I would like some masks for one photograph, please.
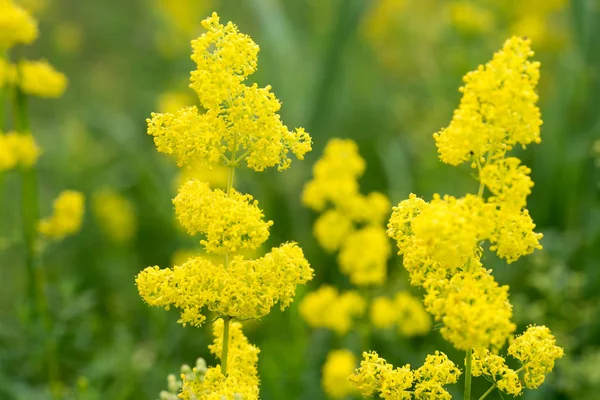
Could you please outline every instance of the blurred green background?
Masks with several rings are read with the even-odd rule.
[[[18,52],[30,58],[46,58],[69,77],[69,87],[63,99],[31,101],[32,129],[44,152],[38,164],[41,214],[49,215],[53,198],[63,189],[81,190],[86,196],[86,218],[81,233],[44,249],[43,262],[48,278],[47,296],[54,322],[50,338],[57,348],[65,399],[155,399],[166,386],[166,375],[201,356],[214,363],[206,348],[211,340],[210,328],[181,327],[176,312],[150,308],[138,296],[133,277],[147,265],[169,266],[176,251],[198,248],[198,239],[186,236],[176,225],[171,204],[178,172],[173,162],[157,152],[144,127],[147,116],[178,104],[197,104],[187,84],[192,64],[189,41],[202,33],[200,21],[216,10],[224,21],[233,21],[261,47],[258,72],[249,78],[262,86],[270,84],[283,105],[280,115],[289,127],[303,126],[313,136],[313,150],[304,162],[294,161],[288,172],[240,173],[235,185],[258,199],[267,217],[275,222],[267,248],[292,239],[299,242],[317,275],[307,288],[298,288],[295,304],[283,313],[276,309],[260,321],[245,325],[250,341],[260,346],[261,399],[325,399],[320,383],[321,366],[329,349],[344,345],[359,352],[358,338],[350,334],[342,343],[330,331],[309,329],[298,314],[297,305],[303,294],[325,282],[344,288],[350,285],[337,270],[335,258],[325,253],[311,236],[315,215],[300,204],[300,193],[329,137],[354,138],[368,167],[360,182],[363,192],[382,191],[396,204],[413,192],[428,199],[434,192],[459,195],[477,188],[468,167],[455,168],[439,162],[431,133],[448,124],[460,97],[461,76],[488,60],[511,34],[528,35],[542,65],[539,90],[543,121],[542,143],[517,153],[531,169],[535,187],[527,205],[539,230],[544,233],[544,249],[508,266],[489,254],[485,260],[500,283],[509,285],[519,332],[530,323],[548,325],[567,354],[539,391],[527,391],[522,399],[595,399],[600,393],[600,148],[592,146],[600,137],[600,0],[461,1],[427,0],[244,0],[105,0],[101,1],[29,0],[22,2],[40,18],[40,40]],[[27,286],[19,219],[19,174],[7,175],[0,246],[0,398],[33,400],[50,398],[43,367],[45,335],[38,325],[24,322]],[[426,337],[408,340],[387,331],[373,337],[372,348],[395,365],[420,365],[426,354],[439,348],[460,364],[463,358],[434,331]],[[110,235],[101,206],[105,193],[119,194],[135,218],[125,223],[131,234]],[[390,260],[390,287],[410,288],[398,256]],[[476,379],[475,393],[483,392],[489,385]]]

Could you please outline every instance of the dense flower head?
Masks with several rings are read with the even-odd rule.
[[[406,291],[396,293],[393,299],[383,296],[376,297],[371,303],[369,316],[371,322],[375,327],[384,329],[396,325],[399,333],[403,336],[411,337],[412,336],[423,335],[431,331],[432,327],[431,317],[429,316],[420,300]]]
[[[508,157],[496,160],[484,166],[479,175],[480,182],[489,189],[493,196],[489,198],[490,202],[502,205],[503,208],[519,210],[526,206],[526,198],[530,194],[533,183],[529,176],[531,171],[528,167],[521,165],[521,161],[515,157]]]
[[[23,133],[9,132],[3,135],[0,131],[0,171],[9,170],[18,167],[25,168],[29,168],[35,164],[41,153],[41,151],[34,138],[30,133]]]
[[[221,163],[237,165],[244,161],[249,168],[259,172],[276,165],[280,171],[289,168],[291,161],[290,152],[302,161],[305,154],[311,150],[311,137],[301,128],[291,131],[283,124],[278,114],[281,105],[269,87],[260,88],[255,84],[248,86],[243,83],[247,76],[256,71],[258,46],[246,35],[239,33],[236,26],[230,22],[225,26],[219,23],[219,16],[215,13],[202,22],[207,32],[192,42],[193,52],[192,58],[198,67],[191,74],[191,86],[198,95],[205,112],[200,114],[196,106],[181,109],[175,113],[153,113],[148,121],[148,134],[153,135],[158,151],[175,156],[179,166],[190,164],[202,167],[208,167]]]
[[[563,349],[557,345],[554,337],[546,326],[534,326],[529,327],[524,333],[513,340],[508,349],[508,353],[522,363],[525,373],[523,379],[523,384],[528,388],[533,389],[538,387],[545,381],[545,375],[552,371],[554,367],[555,360],[563,357],[564,353]]]
[[[348,379],[353,373],[356,366],[357,360],[355,356],[350,350],[343,349],[335,350],[328,353],[322,372],[322,384],[325,392],[331,399],[342,399],[356,392],[356,389]]]
[[[257,400],[259,395],[259,381],[257,368],[259,349],[250,343],[243,333],[241,323],[231,321],[229,335],[229,348],[227,360],[228,364],[227,375],[222,372],[220,365],[208,368],[204,365],[195,367],[191,373],[181,373],[182,386],[179,398],[186,400],[206,399],[211,400],[235,400],[239,399],[250,400]],[[210,351],[219,359],[222,354],[224,321],[220,319],[213,324],[213,332],[215,336],[213,344],[209,346]]]
[[[508,286],[499,286],[489,271],[477,266],[472,272],[466,271],[459,271],[449,279],[431,280],[427,282],[426,287],[427,292],[424,302],[428,311],[433,314],[436,320],[442,322],[443,326],[440,330],[442,336],[460,350],[466,350],[474,348],[491,348],[498,349],[503,346],[516,327],[512,320],[512,307],[508,300]]]
[[[223,254],[255,249],[262,245],[268,238],[272,221],[263,221],[263,211],[258,207],[258,203],[251,195],[238,193],[234,188],[228,193],[219,189],[212,190],[208,183],[193,179],[181,186],[177,195],[173,201],[178,220],[189,234],[204,233],[205,239],[200,242],[208,253]]]
[[[340,294],[336,288],[328,285],[323,285],[317,290],[306,295],[300,303],[299,310],[302,317],[311,327],[317,328],[321,327],[331,329],[341,336],[347,333],[353,328],[353,320],[362,316],[366,309],[366,301],[355,291],[349,291]]]
[[[92,210],[99,226],[101,230],[108,239],[116,244],[127,244],[132,240],[137,231],[137,219],[135,209],[133,203],[115,190],[105,188],[100,190],[94,194],[92,201]]]
[[[53,201],[53,211],[52,215],[39,221],[38,229],[40,233],[51,239],[60,240],[66,236],[76,234],[80,229],[82,224],[84,212],[84,195],[80,192],[72,190],[65,190]]]
[[[384,359],[379,357],[376,352],[364,352],[360,366],[350,378],[350,380],[364,396],[373,396],[378,392],[380,398],[391,400],[411,400],[413,393],[416,399],[451,399],[450,395],[443,386],[449,384],[456,383],[461,372],[455,365],[444,353],[436,351],[434,355],[428,355],[423,366],[414,371],[410,370],[410,364],[396,369]]]
[[[349,276],[351,282],[356,285],[367,285],[371,284],[380,285],[386,281],[387,273],[387,261],[391,254],[391,246],[385,231],[383,227],[373,226],[367,226],[350,233],[342,245],[338,258],[340,269],[343,273]]]
[[[65,75],[54,69],[46,60],[40,60],[36,61],[23,61],[18,64],[18,80],[19,86],[24,93],[29,95],[50,98],[57,98],[62,96],[66,90],[68,81]]]
[[[495,251],[498,256],[504,259],[509,263],[516,261],[521,257],[532,253],[537,249],[542,249],[540,242],[543,234],[534,232],[536,226],[531,217],[527,209],[515,212],[501,208],[496,213],[495,217],[496,223],[496,228],[493,232],[490,238],[490,250]]]
[[[533,55],[528,38],[513,37],[505,42],[503,49],[496,53],[491,61],[466,75],[464,79],[465,84],[460,90],[463,96],[449,126],[434,134],[441,161],[449,164],[457,165],[466,161],[483,160],[489,157],[501,157],[517,144],[525,145],[540,142],[541,115],[536,103],[538,99],[535,88],[539,79],[540,62],[532,62],[527,59]]]
[[[38,30],[37,21],[24,9],[11,0],[0,0],[0,8],[2,11],[0,14],[0,52],[4,51],[18,44],[29,44],[36,40],[39,34]]]
[[[264,257],[256,259],[246,259],[239,254],[226,264],[214,262],[203,256],[193,257],[183,264],[172,268],[161,269],[157,266],[147,268],[138,274],[136,281],[140,295],[149,305],[164,307],[168,309],[172,306],[181,310],[180,323],[199,327],[206,319],[204,308],[222,315],[240,319],[259,318],[269,313],[272,308],[278,301],[282,310],[293,301],[296,285],[305,283],[312,278],[313,271],[304,257],[302,250],[294,243],[286,243],[268,253]]]
[[[495,382],[499,390],[514,396],[519,395],[522,391],[522,386],[517,372],[507,366],[503,357],[493,353],[486,349],[474,349],[472,361],[472,374],[476,377],[484,375]]]

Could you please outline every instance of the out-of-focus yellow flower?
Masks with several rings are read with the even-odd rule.
[[[84,212],[84,197],[82,193],[74,190],[67,190],[60,193],[53,203],[53,212],[52,216],[43,219],[39,222],[38,229],[40,233],[52,239],[61,240],[66,236],[76,234],[80,229],[82,224]]]
[[[68,81],[65,75],[54,69],[49,63],[43,60],[37,61],[22,61],[18,66],[18,82],[21,89],[25,94],[42,97],[53,98],[61,97],[66,90]]]
[[[396,319],[399,331],[401,335],[409,337],[421,335],[424,335],[430,332],[432,328],[432,321],[430,315],[427,313],[423,304],[419,299],[413,296],[408,292],[398,292],[394,298],[394,307],[397,317]]]
[[[395,307],[394,302],[388,297],[381,296],[376,298],[371,302],[370,311],[369,315],[371,323],[377,328],[384,329],[388,328],[394,325],[398,318]]]
[[[214,263],[204,257],[200,256],[190,259],[182,265],[171,268],[161,269],[157,266],[147,268],[138,274],[136,281],[140,295],[149,305],[167,308],[173,306],[181,309],[180,323],[199,326],[205,321],[204,308],[222,315],[240,319],[259,318],[269,313],[272,307],[278,302],[283,310],[293,301],[296,285],[305,283],[312,278],[312,271],[304,257],[302,250],[294,243],[286,243],[268,253],[262,258],[250,260],[238,255],[228,262],[227,268],[223,263]]]
[[[21,133],[9,132],[3,135],[0,131],[0,171],[6,171],[17,167],[28,168],[35,164],[41,152],[32,135],[28,133]]]
[[[353,229],[352,220],[345,214],[335,209],[324,212],[315,222],[313,228],[314,235],[318,242],[326,251],[331,252],[338,250]]]
[[[341,399],[356,392],[356,389],[349,380],[356,366],[357,360],[351,351],[344,349],[334,350],[328,353],[325,363],[323,367],[322,385],[325,392],[330,398],[337,399]]]
[[[205,363],[200,363],[191,371],[187,371],[181,375],[182,381],[181,391],[178,398],[185,400],[193,400],[201,398],[214,399],[231,399],[258,400],[259,390],[259,381],[257,367],[259,349],[250,343],[243,333],[239,322],[231,322],[229,334],[229,348],[227,360],[227,376],[222,371],[220,365],[207,368]],[[213,333],[215,337],[213,344],[209,346],[210,351],[218,358],[222,357],[224,321],[220,319],[213,324]]]
[[[23,8],[16,4],[11,0],[0,0],[0,10],[3,10],[0,14],[0,51],[4,51],[18,44],[29,44],[36,40],[39,34],[36,20]]]
[[[387,261],[391,254],[391,247],[389,240],[383,227],[373,226],[369,226],[355,231],[348,236],[342,245],[338,258],[340,269],[343,273],[349,276],[351,282],[356,285],[367,285],[371,284],[380,285],[386,281],[387,275]]]
[[[229,171],[227,167],[221,166],[215,166],[209,169],[197,168],[192,165],[179,170],[179,173],[174,180],[174,185],[176,189],[183,185],[186,182],[192,179],[208,183],[211,188],[222,189],[226,189]]]
[[[133,239],[137,232],[137,219],[134,205],[131,201],[114,190],[108,189],[103,189],[93,194],[92,205],[92,209],[100,228],[106,237],[114,243],[123,245],[128,243]]]
[[[58,51],[62,53],[72,55],[80,53],[82,47],[84,42],[84,32],[82,26],[75,22],[61,22],[55,26],[53,33],[54,43]]]
[[[324,285],[317,290],[306,295],[300,303],[299,310],[302,317],[310,326],[315,328],[322,327],[330,329],[340,335],[344,335],[352,329],[354,319],[360,317],[364,314],[366,306],[365,300],[355,291],[350,291],[340,294],[335,287]]]
[[[160,113],[176,113],[180,109],[186,108],[196,102],[193,96],[187,92],[179,91],[169,91],[161,94],[158,99],[157,107]]]
[[[494,15],[491,10],[474,3],[471,1],[452,1],[449,6],[452,24],[461,32],[467,35],[477,35],[487,33],[494,29],[494,24],[495,22]]]
[[[13,84],[15,82],[17,74],[15,66],[4,59],[5,58],[0,57],[0,89],[4,88],[5,86]]]

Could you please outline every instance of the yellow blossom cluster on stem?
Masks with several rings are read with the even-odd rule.
[[[349,379],[364,396],[373,396],[378,395],[379,398],[393,400],[409,400],[413,398],[418,399],[451,399],[451,396],[443,386],[456,383],[461,373],[455,365],[444,353],[436,351],[433,355],[427,355],[424,365],[413,371],[409,365],[395,368],[384,359],[379,357],[376,352],[364,352],[360,366]]]
[[[0,172],[10,170],[16,168],[29,168],[35,164],[41,152],[32,135],[28,133],[24,134],[20,134],[13,132],[9,132],[3,135],[0,131]]]
[[[153,136],[158,151],[174,157],[180,167],[199,169],[203,171],[227,168],[226,190],[211,187],[210,183],[202,181],[203,173],[182,183],[173,202],[178,222],[191,235],[201,234],[205,255],[194,256],[171,268],[149,267],[139,273],[135,281],[140,295],[149,305],[180,310],[179,324],[199,326],[206,321],[208,312],[215,313],[218,320],[214,326],[216,339],[210,349],[221,361],[220,365],[209,368],[195,380],[183,379],[180,397],[186,399],[258,399],[258,379],[256,368],[258,349],[248,344],[236,320],[256,319],[266,316],[277,303],[283,311],[292,302],[297,286],[312,279],[313,272],[300,247],[294,242],[285,243],[258,258],[248,258],[247,254],[259,249],[268,238],[272,221],[264,220],[264,213],[251,195],[234,190],[235,168],[243,165],[256,171],[276,166],[281,171],[291,166],[290,152],[301,160],[311,148],[311,137],[300,127],[291,133],[277,114],[281,106],[269,87],[248,86],[244,82],[256,69],[259,48],[248,35],[240,33],[234,23],[220,24],[218,14],[214,13],[201,23],[207,31],[192,42],[193,58],[197,68],[191,72],[191,87],[198,96],[203,112],[196,107],[185,107],[170,113],[153,113],[148,120],[148,134]]]
[[[330,139],[321,158],[313,166],[313,179],[306,184],[302,196],[303,205],[322,213],[314,225],[314,234],[321,246],[328,252],[334,252],[339,250],[338,261],[341,271],[348,276],[353,284],[361,286],[383,284],[387,277],[387,261],[391,255],[391,247],[386,235],[383,225],[390,206],[390,200],[382,193],[374,192],[367,195],[360,194],[358,180],[365,170],[365,160],[359,155],[357,143],[348,139]]]
[[[60,240],[67,236],[75,234],[80,230],[83,220],[85,199],[83,193],[72,190],[65,190],[58,195],[53,204],[53,211],[52,215],[39,221],[38,229],[41,234],[49,238],[56,240]]]
[[[509,301],[508,286],[500,286],[482,263],[483,242],[488,241],[490,250],[510,263],[540,248],[541,234],[534,232],[535,226],[526,208],[533,183],[529,175],[531,171],[517,158],[506,154],[516,146],[540,142],[540,127],[542,123],[535,90],[539,77],[539,63],[528,59],[533,55],[528,38],[511,37],[491,61],[465,76],[461,102],[448,127],[434,134],[441,162],[453,165],[469,162],[476,171],[479,188],[476,194],[468,194],[461,198],[435,195],[429,203],[413,194],[394,208],[388,226],[388,235],[395,239],[412,284],[425,288],[424,306],[441,325],[440,334],[458,349],[466,351],[465,368],[465,398],[469,399],[471,392],[471,376],[485,376],[494,383],[481,399],[497,388],[511,395],[519,395],[523,387],[537,388],[563,353],[546,327],[532,327],[509,344],[508,353],[523,363],[519,370],[511,370],[497,353],[513,335],[516,326],[512,321],[512,306]],[[450,398],[436,394],[434,398]],[[415,389],[414,398],[420,398]]]

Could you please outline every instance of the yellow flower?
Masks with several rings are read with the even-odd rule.
[[[342,349],[330,351],[327,357],[323,369],[322,385],[325,392],[330,398],[337,399],[341,399],[356,392],[356,389],[348,379],[354,371],[357,360],[353,353],[348,350]]]
[[[130,242],[136,234],[137,228],[137,219],[133,203],[117,192],[111,189],[102,189],[94,194],[92,202],[92,209],[101,230],[108,239],[117,244],[126,244]]]
[[[531,171],[527,166],[520,165],[521,161],[515,157],[510,157],[497,160],[484,166],[479,175],[480,182],[486,186],[494,195],[488,201],[499,204],[504,208],[519,210],[526,206],[526,198],[530,194],[533,183],[529,176]]]
[[[57,71],[45,60],[37,61],[23,61],[18,65],[19,75],[19,86],[24,93],[35,96],[51,98],[57,98],[62,96],[66,89],[68,81],[65,75]]]
[[[205,234],[206,238],[200,242],[210,254],[223,254],[257,248],[266,241],[269,235],[268,229],[272,225],[272,221],[263,221],[263,213],[258,206],[258,202],[250,195],[244,195],[232,189],[229,195],[220,189],[210,190],[208,183],[195,180],[190,180],[181,187],[177,196],[173,201],[177,217],[179,221],[189,234],[193,235],[199,232]]]
[[[281,105],[268,86],[260,88],[255,84],[248,86],[242,82],[256,70],[258,47],[248,36],[240,33],[234,24],[220,25],[218,14],[214,14],[202,22],[207,32],[192,42],[193,52],[192,58],[198,66],[191,74],[191,86],[196,92],[203,107],[208,111],[201,115],[195,106],[182,109],[173,114],[152,114],[152,118],[147,120],[149,134],[155,137],[155,143],[159,151],[176,157],[179,165],[193,164],[199,166],[207,166],[223,162],[239,164],[244,161],[249,168],[260,171],[277,165],[279,171],[288,168],[291,162],[289,152],[293,153],[300,161],[311,148],[311,138],[302,128],[290,133],[277,114]]]
[[[348,291],[340,295],[335,287],[324,285],[317,290],[306,295],[301,302],[299,308],[300,314],[305,321],[312,327],[317,328],[322,327],[330,329],[340,335],[344,335],[352,329],[353,319],[360,317],[364,314],[366,306],[365,300],[355,291]]]
[[[522,363],[525,371],[523,382],[527,388],[534,389],[540,386],[545,381],[545,375],[553,370],[555,360],[563,357],[564,353],[563,349],[555,344],[555,338],[546,326],[534,326],[529,327],[522,335],[517,337],[510,345],[507,352]]]
[[[431,318],[425,309],[422,302],[417,298],[413,296],[408,292],[398,292],[394,298],[394,307],[397,317],[397,323],[400,334],[408,337],[420,335],[424,335],[430,332],[432,328],[432,323]]]
[[[170,91],[162,93],[159,97],[157,107],[160,113],[175,113],[179,110],[187,107],[194,102],[194,98],[192,96],[189,92]]]
[[[393,301],[387,297],[381,296],[375,298],[371,303],[369,316],[371,322],[375,327],[380,329],[384,329],[388,328],[392,326],[397,322],[398,316],[396,312],[395,305]]]
[[[450,279],[436,280],[431,280],[426,283],[427,292],[424,302],[428,311],[433,314],[436,320],[442,322],[443,326],[440,331],[443,337],[454,345],[458,350],[466,350],[476,348],[487,348],[500,349],[517,327],[511,322],[512,314],[512,307],[508,300],[508,286],[498,286],[490,272],[476,265],[472,272],[460,271],[453,275]]]
[[[380,285],[385,282],[387,275],[387,261],[391,254],[391,246],[383,228],[375,226],[369,226],[352,232],[343,243],[339,254],[338,261],[342,272],[350,277],[350,281],[354,284],[359,286],[376,284]]]
[[[492,381],[496,382],[498,388],[504,392],[514,396],[519,395],[522,391],[522,385],[519,379],[517,372],[509,368],[506,364],[504,358],[491,352],[486,349],[477,349],[473,351],[472,368],[472,373],[475,377],[483,375],[490,377]]]
[[[39,157],[41,152],[35,141],[34,137],[28,133],[21,133],[9,132],[3,135],[0,131],[0,171],[6,171],[17,167],[28,168],[34,165]]]
[[[325,211],[315,222],[313,228],[314,235],[319,243],[319,245],[329,252],[333,252],[339,249],[342,244],[353,230],[352,220],[345,214],[335,209]]]
[[[192,179],[208,183],[210,187],[214,188],[225,189],[227,185],[228,176],[229,172],[227,167],[218,165],[212,168],[204,169],[190,165],[179,170],[179,174],[175,178],[173,183],[176,190],[188,181]]]
[[[229,335],[229,348],[227,360],[227,375],[223,374],[220,365],[208,368],[204,365],[197,366],[189,373],[181,373],[182,386],[179,398],[186,400],[204,399],[233,400],[239,399],[250,400],[258,400],[259,390],[259,381],[257,367],[259,349],[250,343],[243,333],[241,323],[231,321]],[[224,320],[220,319],[213,324],[214,339],[213,344],[209,346],[210,351],[218,358],[222,356]]]
[[[444,353],[436,351],[434,355],[428,355],[423,366],[412,372],[409,365],[394,369],[392,365],[388,363],[374,352],[364,352],[360,366],[350,378],[350,380],[364,396],[373,396],[377,391],[380,398],[391,400],[411,400],[413,392],[416,399],[451,399],[450,395],[443,386],[449,384],[456,383],[461,372],[447,357]]]
[[[38,38],[38,31],[37,22],[27,11],[16,4],[11,0],[0,0],[0,9],[3,11],[0,14],[0,51],[4,51],[18,44],[29,44]]]
[[[13,84],[16,79],[17,74],[15,66],[0,56],[0,89],[1,89],[8,85]]]
[[[163,307],[167,309],[173,306],[181,310],[180,323],[200,326],[206,318],[204,308],[216,312],[220,315],[243,319],[259,318],[269,313],[272,308],[278,301],[281,309],[286,308],[293,300],[296,285],[305,283],[312,278],[312,271],[301,250],[295,243],[288,243],[273,249],[263,257],[255,260],[248,260],[241,256],[235,256],[226,266],[222,263],[214,263],[202,256],[191,258],[182,265],[171,268],[161,269],[157,266],[147,268],[138,274],[136,281],[140,295],[149,305]]]
[[[434,134],[440,158],[443,162],[454,165],[473,160],[484,160],[489,157],[497,157],[503,155],[517,144],[525,145],[540,142],[540,127],[542,123],[539,109],[536,105],[538,98],[535,88],[539,79],[539,71],[540,63],[527,60],[533,53],[530,48],[530,40],[518,37],[513,37],[506,41],[502,50],[496,53],[491,61],[466,75],[464,79],[465,85],[460,90],[463,94],[459,107],[456,111],[449,126]]]
[[[39,222],[38,229],[40,233],[52,239],[61,240],[66,236],[76,234],[80,229],[82,224],[84,212],[84,198],[83,194],[77,191],[67,190],[60,193],[53,203],[53,212],[52,216],[43,219]]]

